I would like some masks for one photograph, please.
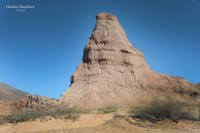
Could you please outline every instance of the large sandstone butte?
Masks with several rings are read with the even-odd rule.
[[[159,74],[150,69],[145,61],[144,56],[140,51],[133,47],[127,38],[125,33],[118,21],[116,17],[110,14],[104,12],[96,15],[96,24],[90,37],[84,49],[84,53],[82,59],[82,63],[80,64],[71,78],[71,85],[67,90],[62,96],[60,100],[63,103],[84,108],[97,108],[104,107],[112,105],[123,106],[130,106],[138,104],[142,102],[148,101],[152,98],[156,97],[169,96],[174,97],[184,102],[198,102],[200,98],[200,84],[193,84],[179,77],[175,77]]]

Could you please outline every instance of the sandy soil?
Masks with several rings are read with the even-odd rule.
[[[15,124],[8,123],[1,125],[0,126],[0,133],[4,133],[21,132],[40,131],[48,130],[63,129],[79,128],[94,127],[98,125],[100,125],[111,119],[112,119],[112,114],[85,114],[83,115],[82,115],[74,122],[71,120],[62,119],[58,118],[56,119],[51,117],[47,117],[40,119],[35,120],[37,121],[22,122]]]
[[[161,121],[155,124],[147,121],[142,121],[138,119],[126,118],[128,119],[121,118],[117,118],[113,119],[113,114],[83,114],[85,115],[80,115],[79,119],[74,122],[70,120],[62,119],[57,118],[57,119],[50,117],[46,117],[42,119],[38,119],[35,121],[23,122],[16,124],[12,124],[8,123],[6,124],[0,125],[0,133],[26,132],[33,133],[66,133],[70,132],[75,133],[100,133],[104,132],[113,133],[124,133],[122,132],[130,133],[128,132],[137,133],[199,133],[200,131],[200,122],[196,121],[197,122],[194,122],[183,120],[177,123],[172,122],[169,120]]]

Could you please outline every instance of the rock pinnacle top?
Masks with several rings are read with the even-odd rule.
[[[118,19],[114,16],[108,13],[104,12],[101,13],[96,15],[96,19],[98,20],[101,19],[105,19],[116,20]]]

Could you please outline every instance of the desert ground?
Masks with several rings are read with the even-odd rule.
[[[99,132],[118,133],[126,132],[135,133],[199,133],[200,131],[200,122],[198,121],[181,120],[177,123],[173,122],[170,120],[165,120],[154,123],[151,122],[129,117],[123,116],[113,117],[116,115],[111,113],[109,114],[84,114],[80,115],[78,119],[76,121],[68,120],[70,119],[58,118],[50,117],[40,118],[34,121],[22,122],[20,122],[16,124],[7,123],[0,125],[0,133],[14,133],[12,132],[19,133],[17,132],[23,133],[27,132],[28,133],[69,133],[67,132],[74,133],[101,133]]]
[[[166,119],[160,120],[156,122],[151,122],[147,120],[143,120],[135,117],[131,117],[127,110],[119,107],[116,111],[109,113],[103,113],[102,111],[92,110],[86,113],[78,113],[76,119],[68,118],[65,116],[50,116],[40,117],[34,120],[30,120],[22,122],[10,122],[0,123],[0,133],[69,133],[102,133],[106,132],[111,133],[124,133],[122,132],[131,133],[200,133],[200,121],[196,120],[190,121],[192,120],[183,120],[181,119],[177,121],[173,121],[170,119]],[[11,113],[13,109],[16,110],[20,106],[15,104],[23,100],[19,100],[13,101],[5,100],[0,102],[0,116]],[[24,109],[32,111],[27,108]]]

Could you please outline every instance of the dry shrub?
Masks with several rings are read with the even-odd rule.
[[[33,110],[28,109],[19,111],[14,111],[7,115],[1,116],[0,119],[0,124],[7,123],[15,123],[28,121],[32,121],[38,118],[41,118],[47,116],[51,116],[56,118],[62,116],[67,119],[72,119],[74,121],[79,117],[79,113],[78,112],[75,108],[71,108],[62,106],[63,107],[56,106],[49,109]]]
[[[183,106],[178,106],[181,104],[172,98],[168,97],[166,98],[160,99],[156,99],[148,106],[138,109],[133,116],[134,117],[139,118],[144,120],[148,120],[155,123],[156,122],[160,120],[166,119],[170,119],[175,122],[177,123],[179,119],[188,119],[192,120],[193,119],[187,112],[183,112],[182,107]]]
[[[117,106],[115,105],[111,105],[109,106],[108,106],[105,108],[98,109],[98,112],[101,113],[105,113],[105,114],[109,113],[116,112],[117,108]]]

